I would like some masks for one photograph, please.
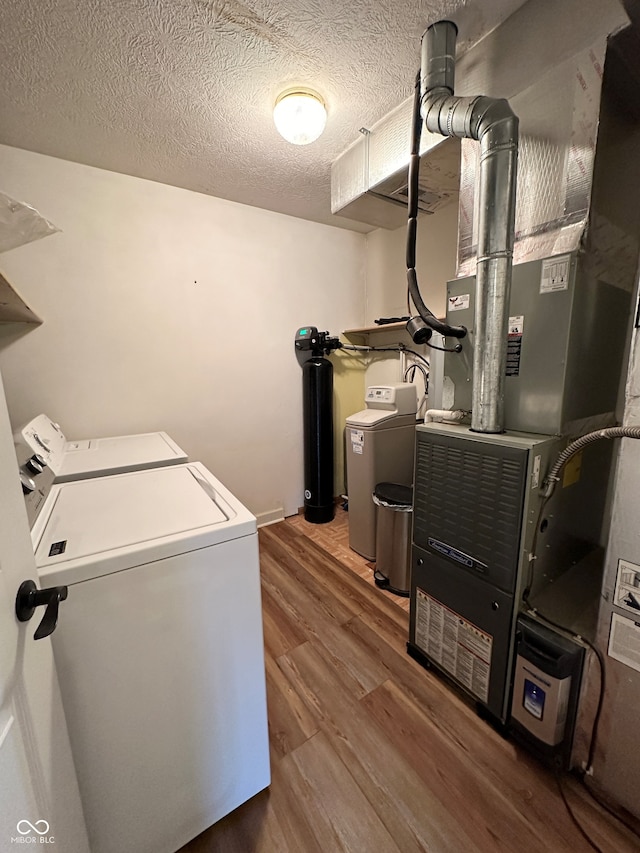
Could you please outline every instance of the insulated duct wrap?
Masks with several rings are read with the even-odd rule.
[[[505,97],[519,120],[519,147],[513,264],[518,264],[580,249],[590,219],[594,166],[607,38],[629,22],[623,7],[617,0],[565,0],[560,4],[551,0],[530,0],[457,61],[457,95],[465,96],[480,92],[490,97]],[[480,166],[480,151],[469,138],[462,140],[457,278],[474,274],[480,233],[480,204],[477,179]]]

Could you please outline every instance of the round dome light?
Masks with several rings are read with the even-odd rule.
[[[293,144],[300,145],[306,145],[318,139],[326,125],[327,113],[325,105],[321,97],[316,93],[308,89],[296,88],[282,93],[278,98],[274,107],[273,116],[275,125],[278,131],[284,139]]]

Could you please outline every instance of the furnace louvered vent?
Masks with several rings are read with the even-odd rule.
[[[442,554],[451,549],[469,556],[476,564],[468,569],[510,593],[514,591],[520,544],[522,511],[526,474],[527,450],[464,441],[454,437],[420,436],[417,452],[414,517],[414,542],[420,547]]]

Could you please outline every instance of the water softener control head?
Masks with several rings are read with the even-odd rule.
[[[329,336],[329,331],[319,332],[317,328],[312,326],[298,328],[295,340],[295,348],[300,351],[311,351],[314,356],[321,356],[341,347],[342,345],[338,338]]]
[[[317,327],[310,326],[301,328],[296,332],[295,341],[295,348],[303,351],[313,349],[318,343],[318,331]]]

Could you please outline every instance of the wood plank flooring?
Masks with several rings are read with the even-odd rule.
[[[312,540],[295,519],[260,529],[260,545],[272,777],[271,786],[188,844],[181,853],[492,853],[531,853],[593,850],[571,821],[562,803],[555,778],[532,758],[481,721],[469,705],[407,655],[408,614],[401,606]],[[629,853],[640,849],[636,838],[593,804],[578,784],[568,777],[564,783],[569,800],[583,825],[603,853]]]
[[[348,512],[337,506],[334,521],[327,524],[313,524],[306,521],[303,514],[287,518],[287,522],[321,546],[346,567],[353,571],[370,584],[375,585],[374,578],[374,572],[375,564],[353,551],[349,546]],[[381,589],[380,593],[408,613],[409,609],[409,599]]]

